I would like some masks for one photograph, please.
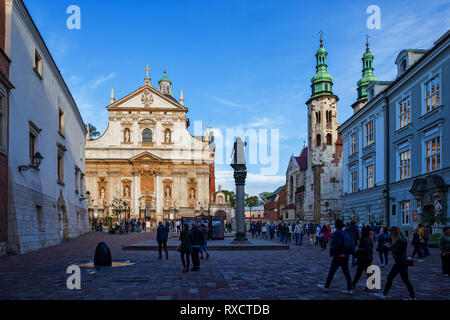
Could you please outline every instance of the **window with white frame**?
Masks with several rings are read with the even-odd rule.
[[[411,120],[411,99],[412,98],[408,97],[404,99],[399,103],[399,108],[400,128],[402,128],[410,124]]]
[[[401,211],[401,217],[402,225],[410,225],[411,223],[411,218],[410,201],[408,200],[404,201],[399,202],[399,207]]]
[[[373,188],[374,186],[374,166],[373,164],[366,167],[366,184],[367,188]]]
[[[400,180],[404,180],[410,178],[411,176],[411,152],[412,151],[409,150],[402,152],[399,155],[399,171],[400,169],[399,176]]]
[[[366,131],[366,146],[368,146],[374,143],[374,121],[372,120],[365,125]]]
[[[358,139],[357,133],[353,133],[351,136],[351,155],[353,155],[357,153],[358,151],[358,143],[357,139]]]
[[[437,75],[431,79],[427,82],[425,84],[425,97],[426,109],[426,113],[430,112],[437,108],[441,105],[441,96],[440,75]]]
[[[432,171],[439,170],[441,166],[440,161],[441,163],[441,156],[440,137],[438,136],[426,141],[425,143],[426,153],[425,157],[426,167],[426,172],[430,172]]]
[[[351,185],[351,191],[353,192],[357,192],[358,190],[358,172],[355,170],[350,173]]]

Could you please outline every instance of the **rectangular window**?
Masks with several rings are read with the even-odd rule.
[[[58,130],[60,134],[64,136],[64,112],[60,109],[59,108],[59,113],[58,126]]]
[[[426,144],[426,171],[429,172],[437,170],[439,170],[441,166],[440,163],[441,162],[440,155],[441,148],[440,147],[440,137],[437,137],[430,140],[426,141],[425,146]]]
[[[358,190],[358,173],[357,171],[353,171],[352,173],[351,171],[351,186],[352,192],[357,192]]]
[[[399,154],[400,164],[399,168],[400,170],[400,180],[404,180],[410,178],[411,176],[411,152],[412,151],[408,150]]]
[[[79,174],[80,170],[77,166],[75,169],[75,193],[79,193],[79,180],[80,182]]]
[[[441,105],[440,76],[438,75],[428,81],[425,85],[425,91],[426,109],[426,113],[430,112],[437,108]]]
[[[367,188],[373,188],[374,186],[374,166],[372,165],[366,167],[366,182]]]
[[[399,109],[400,119],[400,128],[402,128],[409,124],[410,124],[411,120],[411,111],[410,113],[411,107],[411,98],[409,97],[401,101],[399,105],[400,111]]]
[[[351,136],[351,153],[352,155],[357,153],[358,152],[358,148],[357,133],[353,133]]]
[[[34,133],[30,131],[29,134],[29,164],[33,164],[34,156],[36,154],[37,150],[37,137]]]
[[[410,202],[409,200],[407,201],[403,201],[399,202],[399,206],[401,211],[401,215],[402,225],[410,225],[411,223],[411,215],[410,206]]]
[[[36,73],[42,78],[43,74],[42,70],[43,70],[42,58],[41,57],[37,50],[35,50],[34,62],[34,66],[33,67]]]
[[[57,174],[58,180],[57,178],[57,183],[64,186],[64,155],[67,150],[68,149],[64,146],[58,143],[57,146],[58,147],[57,154]]]
[[[366,146],[368,146],[374,143],[374,121],[372,120],[366,124]]]

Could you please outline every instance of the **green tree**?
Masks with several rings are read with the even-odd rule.
[[[90,134],[90,139],[96,138],[96,137],[100,136],[100,133],[95,126],[89,123],[87,126],[88,126]]]
[[[250,216],[251,218],[252,214],[251,212],[253,207],[256,207],[260,205],[261,204],[260,200],[258,196],[247,196],[245,200],[246,207],[249,207],[250,209]]]
[[[272,194],[271,192],[263,192],[259,194],[260,203],[261,205],[265,205],[267,201],[268,196]]]

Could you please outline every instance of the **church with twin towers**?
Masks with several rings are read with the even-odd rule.
[[[118,208],[124,209],[126,219],[139,219],[149,222],[153,225],[160,221],[178,220],[183,217],[192,217],[203,214],[226,216],[230,214],[229,199],[220,190],[216,193],[214,161],[215,157],[215,147],[212,127],[208,126],[203,136],[193,136],[189,131],[190,122],[187,117],[188,109],[185,105],[182,89],[179,100],[173,97],[172,84],[165,71],[157,86],[153,86],[147,65],[147,75],[142,86],[124,97],[116,100],[112,89],[110,103],[106,108],[109,113],[109,122],[106,131],[98,139],[91,139],[89,133],[86,138],[86,189],[90,191],[88,203],[90,221],[102,220],[106,217],[114,215]]]

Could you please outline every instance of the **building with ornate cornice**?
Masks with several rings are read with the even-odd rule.
[[[147,70],[147,76],[143,85],[135,91],[116,101],[112,90],[111,103],[107,108],[109,115],[109,124],[103,135],[94,141],[87,137],[86,148],[87,188],[90,192],[89,213],[91,221],[102,220],[108,216],[120,221],[126,218],[145,220],[153,225],[160,221],[178,220],[183,217],[192,217],[203,214],[207,215],[211,204],[215,199],[214,167],[215,149],[212,127],[207,128],[204,136],[193,136],[188,130],[190,123],[186,115],[188,109],[184,104],[183,91],[179,101],[172,96],[172,84],[165,72],[157,87],[153,86]]]

